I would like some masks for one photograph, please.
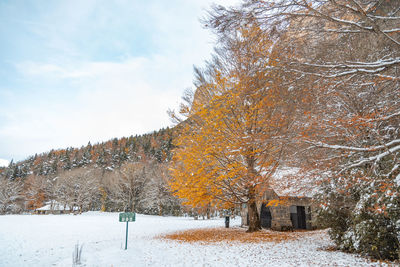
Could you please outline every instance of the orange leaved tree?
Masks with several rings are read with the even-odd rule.
[[[266,35],[262,33],[257,25],[247,25],[246,28],[241,28],[234,34],[223,39],[217,48],[212,61],[202,70],[196,69],[196,91],[192,98],[186,95],[187,105],[183,105],[180,112],[183,116],[171,166],[172,179],[170,184],[175,194],[193,206],[204,206],[210,203],[226,207],[241,204],[247,204],[249,213],[249,232],[260,230],[260,221],[255,202],[269,185],[269,179],[278,166],[282,153],[285,136],[291,125],[293,112],[289,107],[291,106],[289,92],[284,86],[284,77],[277,67],[277,58],[272,49],[273,43]]]

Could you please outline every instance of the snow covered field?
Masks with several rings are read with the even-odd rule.
[[[238,243],[220,243],[207,245],[184,243],[158,239],[158,235],[181,230],[210,227],[222,227],[224,223],[223,219],[207,220],[196,220],[192,218],[137,215],[136,222],[129,223],[129,233],[128,250],[124,250],[126,224],[118,221],[118,213],[110,213],[90,212],[78,216],[70,215],[12,215],[0,216],[0,266],[71,266],[73,248],[78,241],[83,245],[82,256],[83,266],[233,266],[370,266],[374,264],[354,255],[337,252],[329,252],[320,249],[331,245],[324,231],[318,231],[315,235],[306,234],[299,240],[277,243],[246,244]],[[241,218],[237,218],[230,224],[239,226]]]

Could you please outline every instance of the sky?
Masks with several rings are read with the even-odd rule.
[[[193,65],[201,66],[210,56],[215,38],[212,33],[202,27],[199,19],[205,16],[211,4],[216,3],[226,6],[237,5],[240,0],[113,0],[89,0],[29,1],[0,1],[0,165],[5,165],[12,159],[17,162],[37,153],[60,148],[75,147],[108,140],[112,138],[141,134],[172,125],[166,111],[177,108],[184,90],[193,86]]]

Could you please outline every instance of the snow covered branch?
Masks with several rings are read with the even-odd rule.
[[[331,145],[320,142],[307,142],[317,147],[334,149],[345,150],[363,152],[374,152],[380,150],[388,149],[395,145],[400,144],[400,139],[396,139],[383,145],[377,146],[373,146],[364,148],[347,146],[335,145]]]

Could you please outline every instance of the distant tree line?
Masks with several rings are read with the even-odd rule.
[[[132,162],[154,160],[160,163],[167,162],[171,159],[171,155],[173,132],[169,127],[152,133],[121,138],[119,139],[115,138],[111,140],[93,145],[89,142],[87,145],[80,148],[71,148],[55,150],[48,152],[31,156],[28,159],[15,163],[12,160],[9,166],[0,170],[1,177],[7,178],[13,180],[19,178],[24,178],[31,174],[44,176],[57,174],[61,171],[90,166],[98,167],[103,169],[112,170],[119,168],[126,162]]]
[[[17,163],[11,162],[8,167],[0,169],[0,214],[27,211],[32,211],[42,206],[49,200],[55,200],[61,204],[70,207],[74,207],[79,212],[91,210],[116,211],[132,211],[149,214],[168,215],[178,215],[181,211],[180,202],[171,195],[168,185],[169,176],[166,165],[171,159],[173,129],[166,128],[149,134],[139,135],[119,139],[115,138],[109,141],[93,145],[89,142],[87,146],[83,146],[79,149],[73,148],[55,150],[30,157],[26,160]]]

